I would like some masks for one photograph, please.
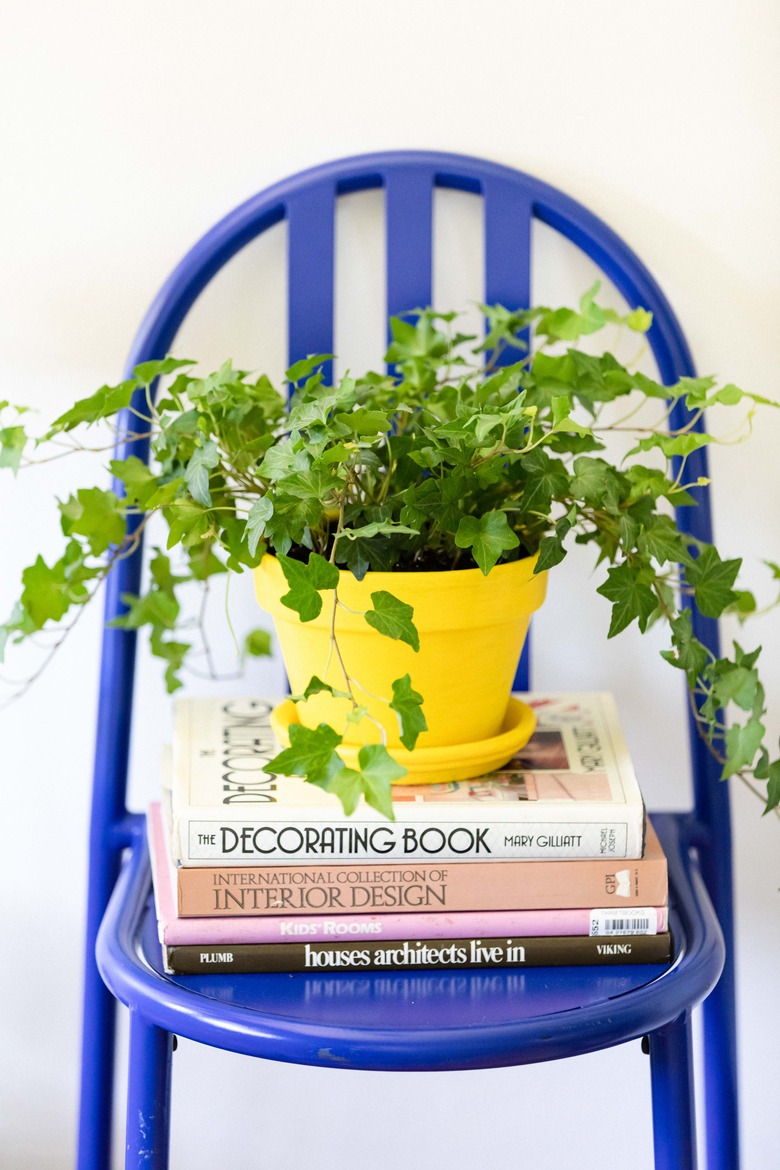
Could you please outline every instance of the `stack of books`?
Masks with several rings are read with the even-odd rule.
[[[149,810],[150,845],[159,933],[166,969],[171,973],[344,971],[669,962],[667,862],[648,818],[611,696],[601,693],[520,696],[536,710],[537,727],[530,741],[502,770],[471,782],[394,788],[394,822],[362,803],[348,818],[335,797],[299,779],[275,776],[265,766],[279,750],[268,721],[273,702],[262,699],[182,699],[176,705],[169,793]]]

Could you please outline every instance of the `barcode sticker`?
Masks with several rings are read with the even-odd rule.
[[[589,936],[636,935],[653,935],[657,933],[657,910],[653,907],[616,909],[598,909],[591,910]]]

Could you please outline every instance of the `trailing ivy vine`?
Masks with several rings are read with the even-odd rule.
[[[673,509],[696,507],[693,491],[706,490],[706,481],[686,482],[686,462],[692,452],[718,440],[699,427],[706,409],[778,405],[710,377],[684,378],[670,387],[620,363],[611,353],[587,353],[575,343],[609,324],[643,334],[652,321],[642,308],[622,316],[597,304],[597,285],[573,309],[483,307],[488,327],[483,340],[457,332],[457,315],[426,309],[393,321],[388,370],[326,382],[322,371],[331,355],[310,356],[288,370],[285,391],[228,363],[204,378],[187,362],[170,358],[138,366],[133,377],[78,401],[35,440],[28,433],[23,408],[0,402],[0,464],[16,473],[30,462],[82,446],[81,435],[103,419],[113,422],[120,440],[130,410],[152,449],[150,467],[135,455],[109,461],[117,490],[87,485],[57,504],[66,545],[50,563],[41,555],[23,571],[20,599],[0,631],[0,649],[48,627],[65,634],[119,560],[132,553],[153,514],[163,515],[168,545],[154,549],[146,592],[124,598],[126,612],[114,623],[126,629],[148,629],[154,654],[163,660],[168,691],[179,688],[192,644],[182,634],[180,591],[194,582],[206,588],[213,575],[253,569],[268,550],[278,557],[289,587],[282,601],[308,622],[329,605],[332,655],[340,662],[352,721],[369,717],[338,645],[339,571],[443,571],[477,567],[487,575],[495,565],[539,553],[537,571],[556,567],[573,543],[592,545],[603,574],[596,590],[611,604],[610,638],[635,622],[643,632],[659,619],[668,625],[670,642],[662,657],[685,674],[700,730],[727,777],[737,775],[762,797],[767,811],[780,804],[780,760],[765,743],[765,693],[756,668],[759,650],[746,652],[735,642],[731,655],[715,658],[693,634],[690,602],[708,617],[755,611],[753,595],[737,586],[740,558],[724,559],[713,545],[696,539],[675,521]],[[292,741],[273,766],[333,790],[351,812],[360,796],[389,814],[389,784],[405,772],[379,743],[361,749],[358,769],[347,769],[338,753],[344,728],[291,728]],[[375,591],[364,619],[379,633],[419,648],[412,607],[388,591]],[[410,750],[425,727],[424,700],[406,674],[386,697]],[[634,431],[634,444],[619,463],[606,456],[605,439],[611,431]],[[269,636],[258,628],[244,641],[247,654],[269,653]],[[649,400],[658,407],[654,425],[635,424],[636,406]],[[681,400],[688,410],[685,425],[669,430],[670,409]],[[316,675],[298,700],[330,688]],[[617,400],[627,401],[623,420],[607,422]],[[151,389],[162,376],[167,384],[155,404]]]

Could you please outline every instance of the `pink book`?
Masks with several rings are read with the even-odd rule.
[[[176,874],[171,858],[163,812],[160,803],[152,803],[148,818],[149,840],[160,943],[164,945],[270,943],[316,940],[338,942],[357,938],[399,940],[512,936],[543,937],[643,934],[650,935],[667,931],[667,907],[620,907],[585,909],[560,909],[366,914],[217,917],[179,917],[176,911]]]

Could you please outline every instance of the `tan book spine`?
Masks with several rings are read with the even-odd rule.
[[[374,863],[309,866],[180,867],[177,871],[178,915],[185,917],[366,913],[388,911],[396,912],[546,909],[666,905],[668,898],[667,864],[656,835],[649,822],[644,858],[636,860],[598,860],[506,862]]]

